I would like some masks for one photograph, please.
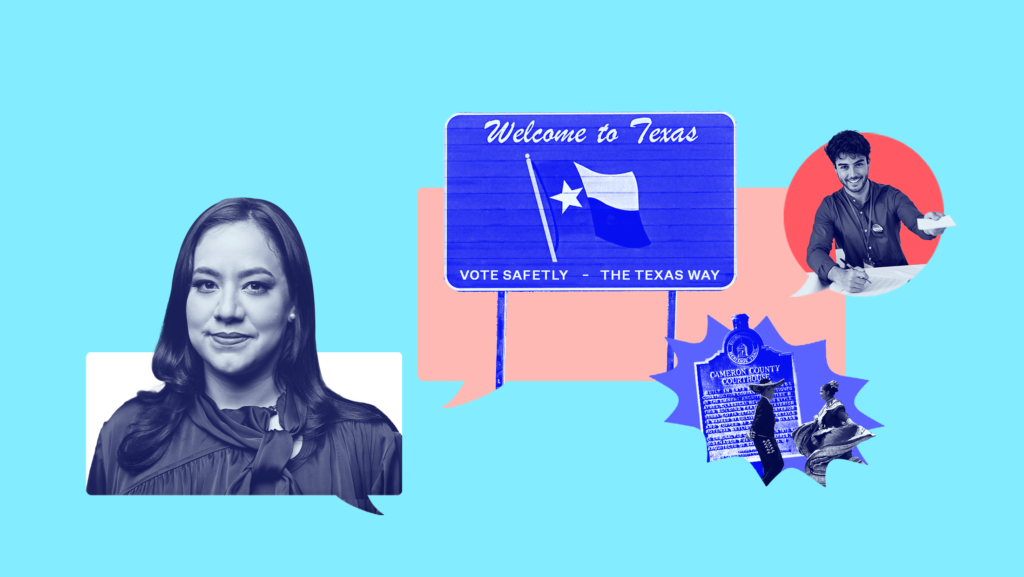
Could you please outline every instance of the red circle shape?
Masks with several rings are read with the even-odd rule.
[[[806,159],[796,173],[787,191],[784,209],[784,224],[788,243],[793,255],[806,272],[812,272],[806,261],[806,254],[816,211],[825,197],[842,188],[832,164],[825,153],[823,144]],[[943,211],[942,198],[938,183],[925,161],[909,147],[894,139],[876,134],[862,133],[871,145],[869,180],[893,186],[906,194],[922,213]],[[927,264],[940,240],[925,241],[901,226],[900,233],[901,245],[909,264]],[[834,245],[830,256],[835,259]]]

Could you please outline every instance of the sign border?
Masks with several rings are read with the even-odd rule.
[[[738,276],[738,238],[737,205],[738,199],[736,183],[737,174],[736,141],[736,121],[729,113],[721,111],[685,112],[656,112],[652,111],[636,112],[624,112],[479,112],[456,113],[449,117],[445,124],[444,135],[444,262],[443,273],[445,284],[452,289],[461,292],[611,292],[661,291],[713,292],[727,290],[735,283]],[[721,288],[689,287],[645,287],[623,288],[604,287],[582,288],[577,287],[567,288],[550,288],[536,289],[497,287],[473,288],[458,288],[449,283],[447,254],[448,242],[448,199],[447,144],[448,126],[451,120],[459,116],[544,115],[628,115],[631,114],[664,115],[723,115],[731,120],[733,129],[733,210],[734,228],[733,278],[729,284]]]

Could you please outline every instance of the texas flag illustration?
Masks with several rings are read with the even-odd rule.
[[[537,185],[538,203],[543,198],[545,206],[541,207],[541,218],[546,219],[545,213],[551,214],[551,223],[546,225],[555,251],[559,250],[559,245],[573,240],[580,233],[589,208],[589,232],[594,236],[626,248],[642,248],[651,244],[641,218],[637,180],[632,171],[619,174],[602,174],[576,162],[536,162],[531,165]]]

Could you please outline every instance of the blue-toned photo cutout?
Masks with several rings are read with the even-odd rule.
[[[736,274],[735,207],[735,124],[726,113],[594,113],[590,114],[458,114],[446,126],[446,282],[455,289],[469,291],[636,290],[722,290],[732,283]]]
[[[733,317],[734,328],[726,335],[721,350],[705,362],[694,363],[699,402],[701,427],[707,438],[708,462],[729,457],[742,457],[751,462],[761,461],[753,441],[748,436],[762,394],[750,390],[765,378],[780,384],[774,388],[774,396],[770,402],[774,415],[774,436],[783,458],[801,457],[791,435],[801,423],[796,384],[796,372],[791,352],[778,352],[764,344],[759,334],[748,327],[748,315],[740,314]]]

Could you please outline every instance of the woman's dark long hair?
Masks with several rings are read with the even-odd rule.
[[[830,381],[823,386],[828,393],[833,397],[838,391],[838,382],[834,380]]]
[[[385,416],[373,406],[345,399],[325,386],[319,366],[315,338],[315,309],[311,271],[303,242],[295,225],[283,210],[268,201],[246,198],[231,198],[219,202],[202,213],[192,225],[182,243],[174,270],[171,291],[160,336],[152,362],[153,374],[166,385],[158,392],[139,391],[137,398],[143,406],[119,447],[117,457],[121,466],[130,470],[143,470],[157,462],[166,450],[168,443],[192,404],[205,389],[204,362],[192,345],[188,333],[186,314],[186,304],[192,283],[195,250],[205,233],[215,226],[238,222],[251,222],[258,226],[271,242],[283,266],[290,293],[294,299],[296,315],[294,322],[289,323],[281,343],[281,353],[274,374],[276,386],[300,397],[307,405],[306,421],[302,433],[304,440],[317,442],[330,424],[342,420],[391,423]]]

